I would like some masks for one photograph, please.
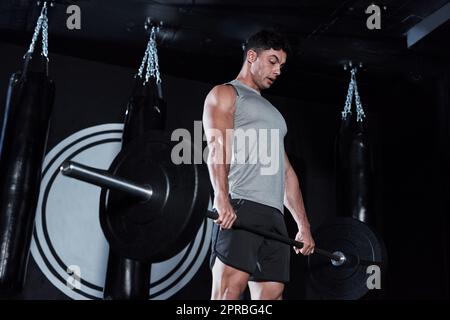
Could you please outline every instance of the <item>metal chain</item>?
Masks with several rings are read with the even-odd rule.
[[[156,42],[156,33],[159,32],[159,27],[152,26],[150,34],[149,42],[148,42],[144,56],[140,67],[138,71],[138,75],[141,79],[143,76],[143,72],[146,64],[147,64],[146,69],[145,80],[143,84],[145,85],[148,81],[151,76],[156,78],[156,81],[158,84],[162,82],[160,76],[158,57]]]
[[[142,77],[142,76],[146,61],[147,61],[150,50],[150,42],[148,42],[143,59],[140,67],[138,71],[138,75],[141,79]]]
[[[354,69],[355,71],[352,70],[352,74],[354,85],[354,90],[356,106],[357,116],[357,122],[362,122],[365,115],[360,99],[360,97],[358,91],[356,79],[356,69]]]
[[[47,59],[48,62],[48,21],[47,12],[47,8],[45,5],[45,11],[43,19],[42,28],[42,52],[43,56]],[[47,3],[43,4],[46,5],[46,4]]]
[[[147,83],[150,77],[150,76],[154,76],[154,52],[152,46],[152,40],[150,37],[149,44],[149,53],[147,59],[147,66],[146,71],[145,80],[144,84]]]
[[[30,46],[27,52],[27,54],[32,55],[34,51],[36,42],[38,38],[39,34],[42,28],[42,55],[46,57],[47,61],[48,59],[48,27],[47,6],[47,2],[44,2],[42,9],[35,28]]]
[[[353,96],[353,92],[354,88],[353,83],[353,77],[351,77],[351,80],[349,85],[346,99],[345,104],[344,110],[342,112],[342,119],[344,119],[344,121],[347,117],[347,115],[351,114],[351,107]]]
[[[159,33],[159,27],[157,27],[153,26],[152,28],[150,40],[151,44],[150,48],[151,50],[153,66],[153,71],[152,76],[156,76],[156,80],[158,84],[161,83],[160,73],[159,68],[158,54],[157,50],[156,35],[158,31]]]
[[[351,109],[352,102],[353,98],[353,95],[355,95],[355,99],[357,115],[357,122],[362,122],[365,115],[361,102],[357,87],[356,76],[357,69],[352,67],[351,72],[351,78],[346,99],[345,104],[344,110],[342,112],[342,119],[345,120],[349,114],[352,114]]]

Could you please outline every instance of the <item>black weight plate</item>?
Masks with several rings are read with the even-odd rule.
[[[174,164],[171,158],[172,149],[178,142],[171,141],[168,135],[160,131],[148,131],[143,137],[132,141],[117,155],[109,169],[110,173],[142,185],[146,185],[152,188],[153,192],[152,198],[148,201],[143,201],[120,191],[114,190],[102,189],[100,201],[100,220],[102,228],[111,248],[119,254],[127,258],[144,261],[157,262],[170,258],[186,246],[194,237],[204,218],[208,206],[210,187],[207,170],[203,165],[193,164]],[[188,141],[184,141],[188,148],[194,148]]]
[[[361,298],[368,293],[369,289],[367,285],[367,280],[370,274],[366,272],[369,265],[378,265],[382,276],[385,271],[386,261],[386,251],[383,243],[367,225],[353,218],[337,218],[332,221],[324,224],[314,233],[314,239],[317,246],[318,247],[331,252],[341,251],[346,256],[347,262],[340,266],[334,266],[329,258],[315,254],[309,256],[308,261],[309,275],[311,286],[315,293],[319,295],[321,299],[333,299],[352,300]]]

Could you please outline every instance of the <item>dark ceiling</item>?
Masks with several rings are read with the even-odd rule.
[[[450,25],[448,21],[411,48],[407,47],[405,34],[411,28],[447,4],[450,0],[389,0],[377,1],[355,0],[342,1],[324,0],[279,0],[275,1],[197,0],[130,0],[126,1],[110,0],[92,0],[66,1],[56,1],[49,14],[50,26],[50,51],[110,63],[137,68],[145,48],[147,39],[144,23],[147,17],[165,23],[158,38],[161,71],[165,73],[211,83],[228,80],[237,74],[242,60],[241,45],[250,34],[262,28],[274,28],[286,33],[295,51],[288,61],[284,81],[300,84],[310,80],[341,79],[347,80],[342,68],[343,61],[350,60],[363,63],[365,70],[373,76],[382,77],[398,74],[433,72],[443,63],[447,63],[450,55]],[[27,46],[39,11],[35,0],[2,0],[0,4],[0,34],[2,41]],[[66,25],[66,7],[71,4],[77,4],[81,9],[81,30],[67,30]],[[369,14],[364,12],[372,2],[381,8],[381,30],[369,30],[365,24]]]

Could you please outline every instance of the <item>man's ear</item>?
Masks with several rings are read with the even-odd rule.
[[[255,62],[257,58],[257,52],[251,49],[247,51],[247,61],[251,63]]]

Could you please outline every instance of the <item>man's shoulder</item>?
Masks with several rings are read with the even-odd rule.
[[[235,110],[236,94],[231,86],[223,85],[215,85],[211,90],[207,96],[205,100],[205,109],[210,110],[220,110],[224,112],[229,112],[234,113]]]
[[[236,92],[234,88],[230,85],[226,84],[218,84],[213,87],[208,94],[208,99],[219,100],[225,100],[230,99],[234,100],[236,96]]]
[[[223,84],[218,84],[213,87],[210,92],[214,92],[216,94],[235,94],[235,90],[233,87],[233,86],[228,83],[221,83]]]

